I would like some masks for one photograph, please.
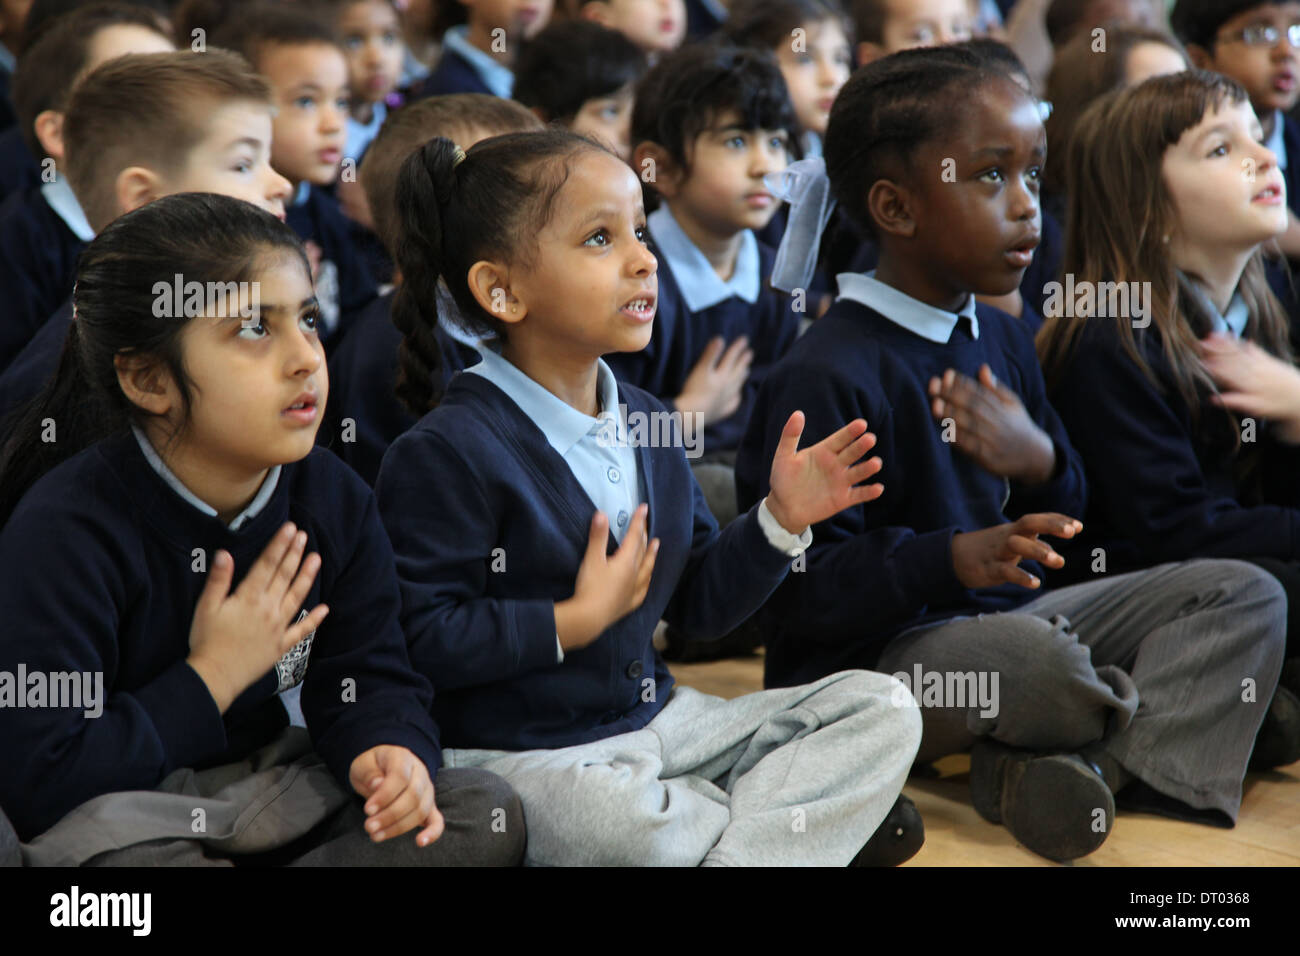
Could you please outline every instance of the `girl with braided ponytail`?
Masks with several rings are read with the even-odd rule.
[[[369,488],[330,452],[313,447],[329,384],[307,259],[293,230],[269,213],[230,197],[189,193],[162,198],[116,220],[90,243],[79,264],[72,322],[57,375],[21,417],[0,456],[0,671],[84,674],[85,694],[35,707],[0,707],[0,803],[23,841],[29,864],[212,864],[214,860],[346,864],[517,863],[524,829],[516,798],[499,778],[482,772],[441,769],[438,731],[429,715],[430,683],[412,670],[402,634],[392,553]],[[194,809],[203,809],[210,839],[191,830]],[[259,826],[245,825],[254,804]]]
[[[645,391],[615,381],[601,355],[644,348],[655,317],[657,262],[647,249],[640,183],[628,167],[604,147],[566,130],[489,137],[462,154],[451,140],[435,138],[407,160],[399,176],[397,260],[405,281],[394,310],[403,335],[401,395],[424,418],[389,447],[375,484],[381,515],[394,542],[403,602],[402,621],[414,665],[439,683],[434,705],[449,764],[496,771],[519,790],[530,828],[526,861],[535,864],[844,864],[899,861],[898,826],[880,827],[894,806],[916,746],[919,722],[902,685],[883,675],[845,671],[811,684],[726,701],[674,685],[651,640],[661,617],[697,638],[724,635],[760,606],[809,544],[808,524],[879,495],[880,487],[860,484],[879,469],[879,459],[859,461],[875,442],[862,420],[851,422],[817,445],[798,451],[803,416],[791,414],[772,463],[771,494],[721,532],[709,512],[673,426],[647,436],[644,421],[673,425],[668,411]],[[433,392],[440,281],[471,328],[497,334],[479,362],[453,378],[439,402]]]

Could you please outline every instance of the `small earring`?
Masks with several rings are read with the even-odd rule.
[[[1170,235],[1167,234],[1162,237],[1162,242],[1167,245],[1170,241]]]
[[[517,304],[516,306],[512,306],[511,309],[512,314],[518,313],[518,309]]]

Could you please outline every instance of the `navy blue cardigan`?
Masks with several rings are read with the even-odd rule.
[[[436,727],[429,715],[432,688],[411,668],[398,619],[400,603],[391,550],[369,489],[330,453],[317,449],[300,462],[285,465],[267,506],[236,533],[180,498],[150,466],[130,432],[94,445],[53,469],[28,491],[0,535],[0,670],[103,672],[103,716],[86,720],[81,709],[0,709],[0,803],[24,840],[42,832],[75,806],[101,793],[154,788],[173,770],[238,760],[288,723],[274,668],[242,694],[222,717],[199,675],[186,663],[193,612],[207,575],[193,568],[200,548],[209,566],[218,547],[232,552],[236,587],[277,530],[289,519],[308,534],[307,552],[319,551],[323,562],[303,609],[325,602],[331,609],[311,643],[301,703],[315,747],[345,788],[352,759],[379,743],[406,746],[435,773],[441,761]]]
[[[373,486],[385,453],[392,441],[419,420],[395,396],[398,367],[398,353],[403,334],[392,323],[391,308],[394,294],[392,290],[368,305],[341,341],[336,343],[329,357],[331,391],[326,423],[317,440],[334,451]],[[454,340],[439,326],[435,331],[442,359],[441,382],[443,389],[454,373],[479,360],[473,349]],[[351,442],[343,442],[342,423],[350,418],[356,428]],[[0,376],[0,403],[3,399],[4,376]]]
[[[1257,422],[1255,441],[1236,444],[1240,433],[1224,411],[1201,399],[1197,421],[1177,391],[1155,327],[1135,331],[1139,350],[1160,383],[1150,381],[1122,348],[1114,319],[1082,320],[1084,331],[1050,394],[1086,466],[1091,495],[1081,537],[1062,550],[1068,564],[1052,580],[1074,581],[1092,576],[1093,548],[1104,548],[1107,573],[1117,573],[1163,562],[1203,557],[1300,559],[1300,448],[1279,443],[1265,421]]]
[[[772,364],[788,350],[798,335],[800,315],[792,310],[792,298],[768,286],[775,259],[774,250],[759,242],[760,295],[752,305],[735,296],[697,313],[689,311],[669,264],[651,241],[649,246],[659,260],[659,286],[656,315],[650,344],[639,352],[609,354],[604,358],[619,379],[645,390],[671,406],[710,340],[719,335],[729,343],[744,334],[754,355],[739,407],[730,417],[706,424],[703,447],[705,455],[737,448],[760,385]],[[805,305],[810,313],[815,303],[810,295]]]
[[[378,296],[378,289],[367,265],[352,240],[352,224],[343,214],[336,199],[325,189],[312,187],[304,204],[288,207],[285,219],[303,241],[314,240],[322,249],[322,263],[333,262],[337,270],[338,287],[336,304],[338,311],[337,326],[323,331],[321,340],[327,345],[341,336],[360,312]],[[317,282],[317,292],[322,296],[326,293]]]
[[[494,91],[487,86],[469,61],[453,50],[444,50],[434,69],[423,79],[412,86],[408,98],[408,103],[430,96],[460,93],[478,93],[494,95]]]
[[[571,651],[557,665],[554,602],[572,597],[595,507],[567,465],[528,416],[496,386],[478,374],[462,373],[453,379],[443,402],[393,443],[383,461],[376,487],[381,515],[393,542],[403,600],[402,621],[415,667],[437,676],[439,695],[433,706],[445,746],[520,750],[580,744],[645,727],[666,703],[674,680],[651,643],[656,623],[663,617],[699,639],[724,635],[758,608],[788,571],[791,559],[768,543],[753,510],[719,532],[681,448],[636,448],[649,511],[649,534],[662,542],[646,601],[587,647]],[[635,387],[619,384],[620,401],[631,414],[663,411],[662,404]]]
[[[11,194],[0,207],[0,370],[6,367],[73,290],[77,259],[85,244],[76,237],[45,200],[38,187],[31,187]]]
[[[841,299],[804,335],[768,375],[736,462],[736,481],[741,508],[767,493],[770,461],[788,416],[798,408],[807,415],[803,445],[819,441],[852,419],[862,416],[877,436],[884,493],[878,500],[849,509],[816,526],[805,571],[791,574],[765,610],[764,625],[769,630],[766,683],[777,687],[804,682],[850,667],[871,667],[890,638],[909,627],[958,615],[1011,610],[1037,593],[1012,585],[969,591],[956,577],[951,558],[952,535],[998,525],[1026,513],[1050,511],[1081,515],[1086,501],[1083,467],[1046,395],[1029,331],[1022,322],[992,307],[978,304],[979,339],[940,345],[922,338],[857,302]],[[1058,467],[1050,482],[1031,489],[992,475],[943,438],[943,427],[931,415],[927,381],[951,367],[972,377],[987,362],[999,381],[1019,394],[1030,415],[1054,439]],[[1022,563],[1027,572],[1042,574],[1035,562]]]
[[[57,370],[64,342],[72,323],[72,302],[70,297],[36,332],[31,339],[0,374],[0,428],[6,419],[35,397]]]

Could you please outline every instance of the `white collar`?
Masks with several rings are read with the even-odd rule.
[[[837,299],[849,299],[873,309],[894,323],[930,341],[947,345],[960,315],[969,318],[972,338],[979,339],[979,327],[976,315],[976,301],[974,295],[968,295],[966,302],[956,314],[926,304],[876,279],[874,271],[866,273],[841,273],[836,276],[839,292]]]
[[[191,492],[162,460],[143,431],[133,423],[131,429],[146,459],[160,477],[183,499],[205,515],[217,518],[218,512]],[[276,465],[270,469],[255,497],[228,525],[230,531],[237,531],[246,523],[252,520],[262,511],[273,495],[277,486],[282,466]]]

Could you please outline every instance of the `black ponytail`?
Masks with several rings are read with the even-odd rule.
[[[409,156],[400,169],[395,199],[399,218],[394,252],[402,280],[393,301],[392,320],[402,334],[396,395],[417,417],[429,412],[441,398],[443,370],[436,330],[441,312],[470,334],[506,337],[507,325],[480,306],[468,288],[468,272],[475,261],[490,260],[528,264],[535,254],[535,237],[546,225],[555,199],[568,176],[567,158],[581,150],[609,152],[600,144],[566,130],[552,129],[495,136],[475,144],[461,161],[455,143],[444,137],[435,137]]]
[[[62,349],[57,371],[36,398],[13,414],[0,453],[0,526],[5,524],[25,492],[48,470],[97,441],[121,433],[149,415],[128,399],[119,386],[115,356],[130,355],[149,358],[168,371],[182,395],[182,417],[172,440],[181,436],[190,418],[193,387],[183,363],[180,335],[190,317],[160,307],[159,283],[172,287],[176,277],[205,284],[248,281],[260,254],[283,249],[307,264],[300,242],[291,229],[270,214],[240,199],[193,192],[165,197],[117,219],[91,242],[79,259],[73,301],[75,315]]]

